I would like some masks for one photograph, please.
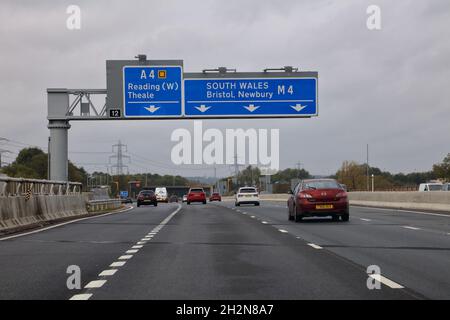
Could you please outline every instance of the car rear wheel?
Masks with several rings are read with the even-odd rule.
[[[339,216],[337,215],[332,215],[332,221],[339,221]]]
[[[349,221],[349,213],[346,213],[341,216],[342,221],[346,222]]]
[[[187,205],[190,205],[190,203],[191,202],[187,201]]]
[[[202,204],[206,204],[206,200],[202,202],[204,203]]]
[[[294,218],[291,214],[289,207],[288,208],[288,219],[289,221],[293,221],[294,219]]]
[[[240,206],[240,203],[237,202],[236,201],[235,206]]]
[[[258,201],[256,204],[255,202],[255,206],[259,206],[260,204]]]
[[[155,207],[158,205],[156,201],[154,204]]]

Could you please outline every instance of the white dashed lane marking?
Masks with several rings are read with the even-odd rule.
[[[381,275],[377,274],[370,274],[372,275],[368,275],[372,278],[393,289],[399,289],[404,288],[403,286]]]
[[[126,261],[116,261],[118,262],[114,262],[109,266],[112,267],[120,267],[125,265]]]
[[[87,300],[94,294],[77,294],[73,296],[68,300]]]
[[[369,222],[373,220],[365,218],[360,218],[360,220]]]
[[[277,230],[283,233],[288,233],[288,231],[283,229],[279,229]]]
[[[111,276],[115,274],[118,270],[116,269],[108,269],[110,270],[105,270],[100,273],[99,276]]]
[[[322,247],[313,243],[308,243],[308,245],[315,249],[322,249]]]
[[[110,264],[110,267],[121,267],[125,265],[126,261],[122,260],[128,260],[132,258],[134,253],[138,253],[139,249],[143,248],[143,244],[144,245],[154,237],[170,220],[175,214],[179,212],[182,207],[178,204],[178,208],[162,221],[162,222],[143,238],[134,245],[133,244],[132,249],[127,250],[125,255],[121,256],[117,259],[122,261],[116,261]],[[95,280],[88,283],[84,288],[87,289],[93,289],[102,287],[108,280]],[[94,294],[90,293],[82,294],[73,295],[69,300],[87,300]],[[112,276],[119,270],[115,269],[109,269],[103,271],[98,275],[102,277],[107,276]]]
[[[105,280],[95,280],[90,282],[83,288],[88,289],[95,288],[99,288],[103,286],[107,281]]]
[[[409,226],[403,226],[403,228],[413,230],[420,230],[420,228]]]

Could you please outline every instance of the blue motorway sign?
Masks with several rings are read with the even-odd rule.
[[[184,80],[184,93],[185,115],[199,117],[268,117],[302,117],[314,116],[318,115],[317,100],[317,78],[299,78],[287,77],[285,78],[260,78],[210,79],[199,78]]]
[[[123,93],[124,117],[177,117],[182,116],[182,80],[183,74],[181,66],[125,66],[123,69]]]
[[[127,198],[128,196],[128,191],[120,191],[120,197],[123,198]]]

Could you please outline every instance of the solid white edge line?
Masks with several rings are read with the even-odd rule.
[[[10,239],[29,235],[45,231],[59,227],[73,223],[85,220],[96,218],[98,218],[110,215],[115,214],[126,212],[131,210],[135,208],[132,206],[127,208],[120,211],[106,213],[104,214],[88,217],[86,217],[54,225],[40,229],[35,230],[28,232],[10,236],[0,238],[0,241],[6,240]]]
[[[69,300],[87,300],[94,294],[90,294],[90,293],[88,294],[77,294],[72,296]]]
[[[324,249],[322,247],[313,243],[308,243],[308,245],[315,249]]]
[[[370,274],[369,276],[374,279],[393,289],[400,289],[405,287],[401,285],[379,274]]]
[[[93,280],[95,281],[91,281],[84,287],[85,289],[98,288],[102,287],[107,281],[108,280]]]

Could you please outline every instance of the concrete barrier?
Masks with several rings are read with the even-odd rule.
[[[46,221],[69,217],[79,215],[83,215],[88,213],[86,207],[85,196],[80,194],[75,195],[34,195],[27,201],[25,196],[18,196],[0,197],[0,229],[10,228]]]
[[[349,192],[349,200],[352,205],[372,206],[381,207],[385,207],[401,209],[428,210],[439,211],[446,211],[450,212],[450,192],[446,191],[420,192],[412,191],[410,192]]]

